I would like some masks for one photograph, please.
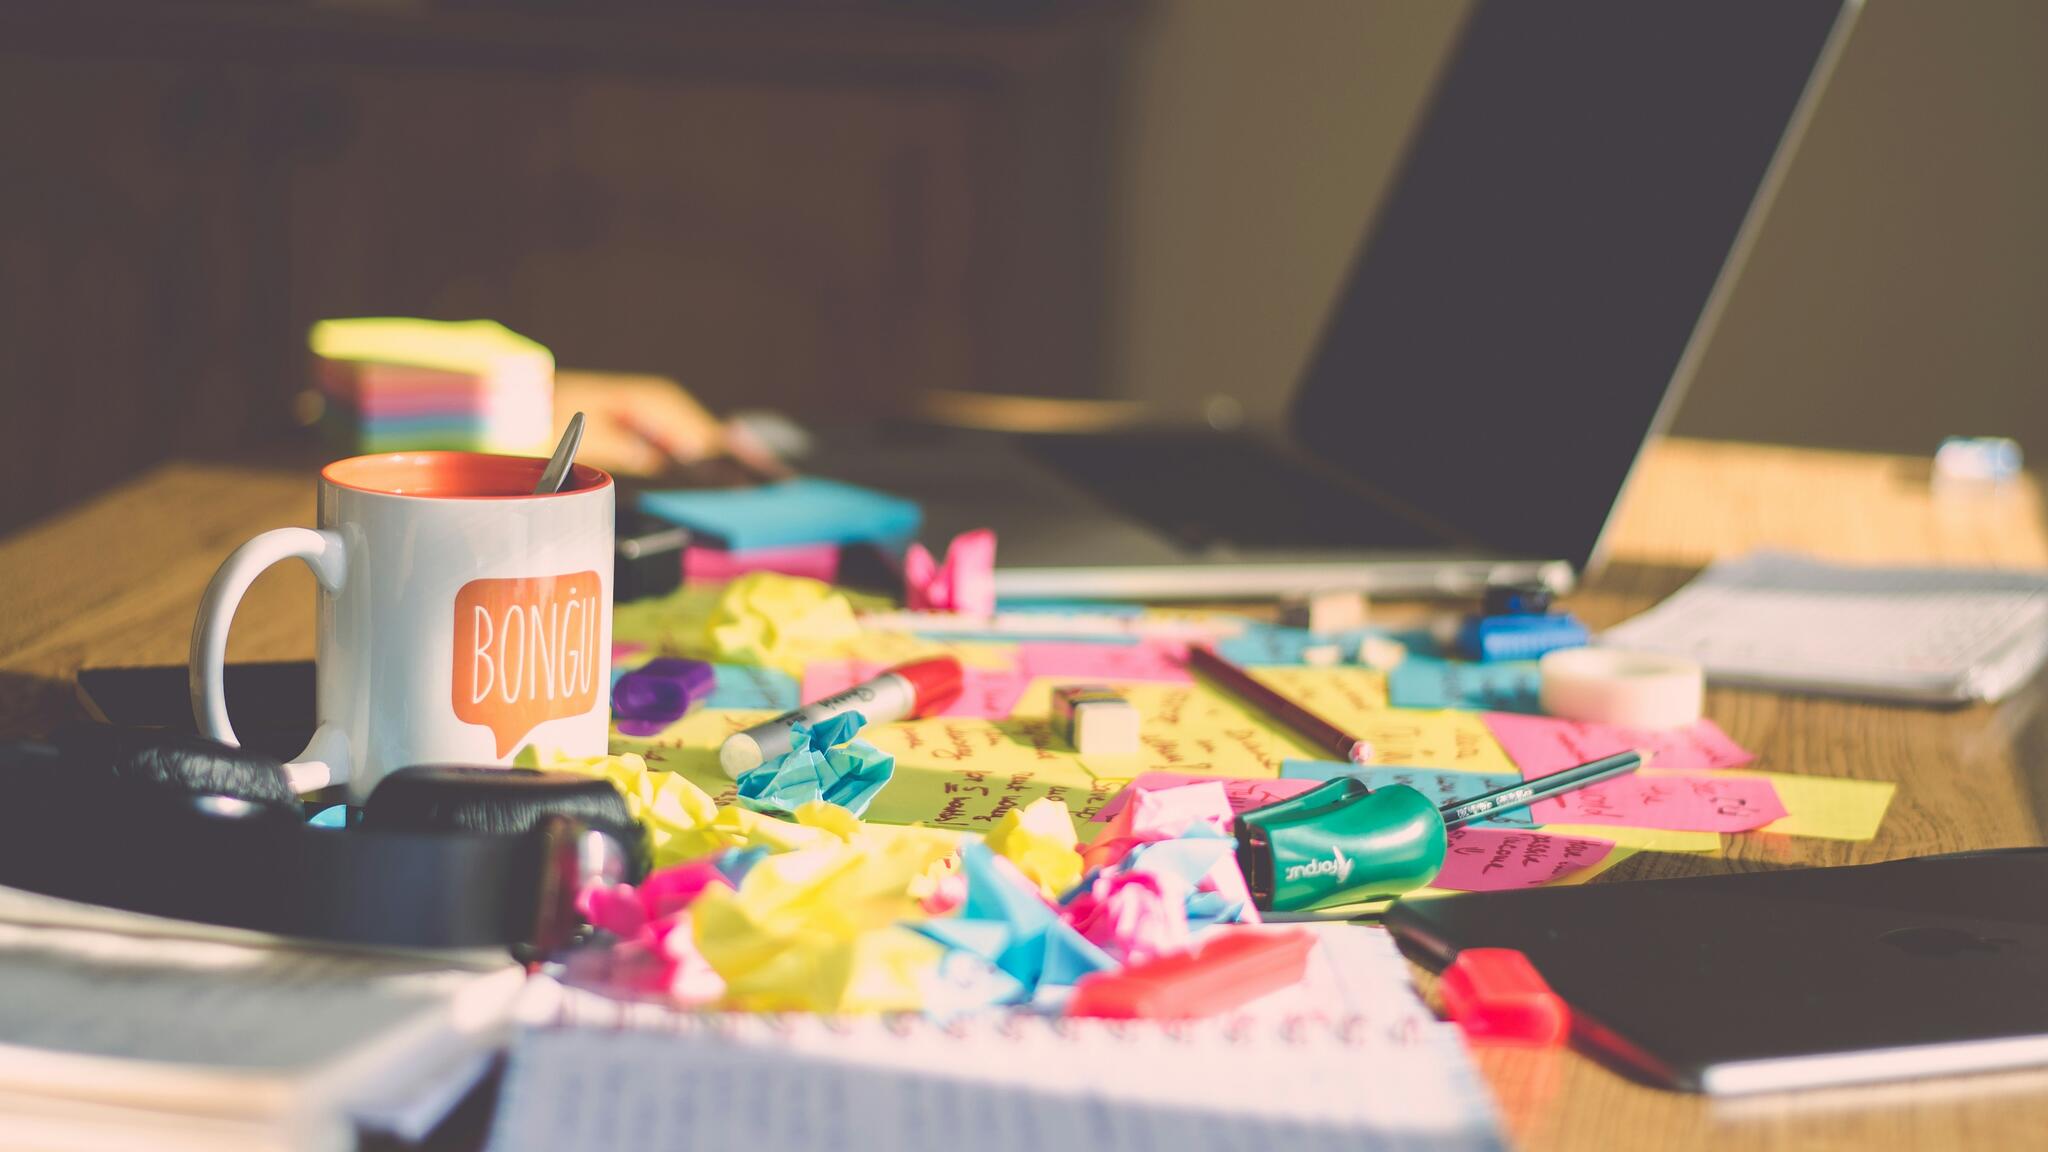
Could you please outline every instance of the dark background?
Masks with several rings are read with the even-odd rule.
[[[900,410],[929,388],[1137,398],[1168,417],[1279,413],[1465,10],[1459,3],[728,3],[69,3],[0,4],[0,529],[16,526],[173,453],[230,453],[288,434],[311,320],[354,313],[496,318],[552,346],[564,367],[659,372],[679,378],[715,407],[774,404],[796,412]],[[1946,433],[2000,433],[2048,452],[2048,334],[2048,6],[2020,0],[1870,1],[1679,417],[1678,433],[1926,453]]]

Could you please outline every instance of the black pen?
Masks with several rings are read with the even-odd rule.
[[[1504,811],[1524,807],[1637,769],[1649,761],[1649,752],[1630,750],[1573,767],[1533,780],[1524,781],[1468,800],[1447,803],[1439,807],[1447,830],[1490,817]]]

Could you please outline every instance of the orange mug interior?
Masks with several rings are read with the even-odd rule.
[[[536,498],[533,491],[548,463],[546,459],[453,451],[420,451],[359,456],[332,462],[321,471],[322,479],[337,486],[376,494],[452,499]],[[600,469],[575,463],[558,494],[565,495],[611,485],[611,477]]]

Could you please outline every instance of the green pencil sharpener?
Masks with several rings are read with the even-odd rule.
[[[1440,871],[1446,855],[1446,829],[1438,807],[1420,791],[1399,784],[1373,790],[1355,777],[1340,776],[1296,797],[1241,814],[1236,821],[1239,863],[1258,908],[1269,911],[1295,911],[1333,903],[1350,903],[1395,897],[1427,885]]]

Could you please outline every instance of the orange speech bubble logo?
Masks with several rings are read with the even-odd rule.
[[[458,720],[488,727],[496,738],[498,758],[506,757],[519,741],[543,721],[583,714],[595,704],[600,681],[605,680],[609,654],[599,651],[603,639],[602,586],[596,571],[547,577],[475,579],[461,587],[455,599],[452,703]]]

